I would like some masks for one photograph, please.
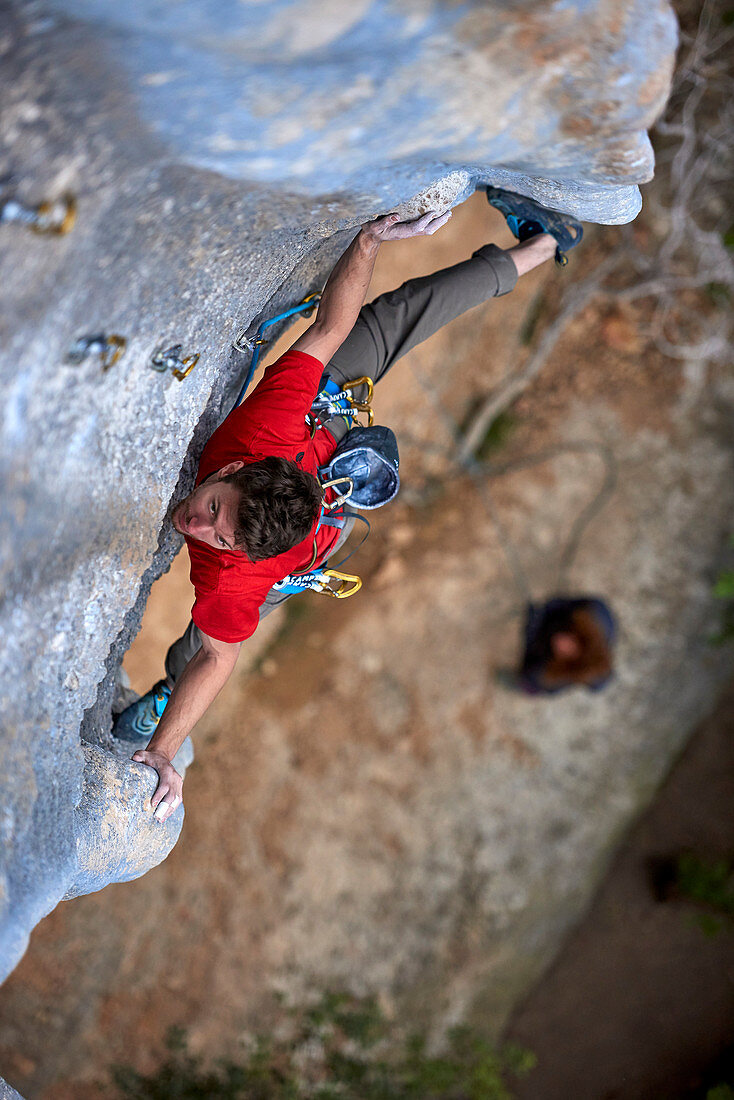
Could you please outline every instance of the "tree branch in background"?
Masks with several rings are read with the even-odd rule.
[[[734,29],[726,25],[723,5],[715,0],[704,0],[693,33],[683,31],[681,54],[667,111],[655,131],[658,167],[655,185],[646,190],[643,223],[657,245],[644,252],[636,239],[635,225],[625,227],[622,240],[588,277],[565,289],[555,316],[520,369],[507,375],[483,402],[457,444],[457,460],[464,466],[471,462],[495,419],[509,408],[540,373],[566,331],[567,325],[593,301],[630,302],[652,299],[652,316],[640,330],[662,354],[676,360],[695,361],[700,365],[725,362],[730,354],[731,326],[730,301],[734,292],[733,217],[729,195],[734,168],[730,135],[734,129],[734,81],[728,73],[724,48],[734,39]]]

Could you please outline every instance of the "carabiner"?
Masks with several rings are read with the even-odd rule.
[[[372,379],[367,376],[362,376],[354,380],[345,383],[342,387],[342,392],[345,393],[352,409],[367,413],[368,419],[368,426],[372,426],[374,419],[374,413],[371,407],[374,391],[374,384]],[[367,386],[367,394],[364,401],[358,401],[352,396],[350,396],[354,389],[362,385]]]
[[[321,487],[324,492],[331,487],[336,494],[335,500],[328,504],[324,499],[322,506],[326,511],[331,511],[345,503],[352,494],[354,487],[354,482],[351,477],[346,475],[325,482],[321,482]],[[341,492],[335,487],[345,483],[348,485],[346,492]]]
[[[118,362],[126,347],[127,342],[125,338],[116,334],[112,334],[106,338],[106,346],[102,354],[101,362],[103,371],[107,371]]]
[[[247,330],[242,330],[232,342],[233,349],[242,353],[252,352],[252,358],[248,372],[235,403],[235,407],[240,404],[251,381],[260,356],[260,349],[268,343],[268,338],[264,335],[266,329],[272,325],[300,314],[308,317],[319,303],[321,296],[321,292],[315,292],[304,298],[301,302],[279,314],[265,320],[261,323],[256,332],[254,338],[247,339]]]
[[[200,357],[200,353],[195,353],[195,354],[186,358],[181,361],[181,368],[186,368],[184,369],[177,368],[172,371],[174,377],[181,381],[185,379],[193,369],[198,362]]]
[[[149,364],[151,368],[161,373],[170,368],[173,374],[179,381],[183,381],[190,373],[199,360],[200,352],[185,358],[181,356],[182,345],[178,344],[165,349],[161,346],[154,351]]]
[[[359,576],[347,574],[333,569],[323,569],[320,576],[326,578],[325,582],[319,579],[318,590],[323,593],[328,594],[338,599],[348,598],[358,592],[362,586],[362,581]],[[334,588],[330,585],[331,580],[338,582],[338,587]]]
[[[299,312],[302,312],[305,317],[310,316],[313,311],[313,309],[317,307],[321,298],[321,292],[314,292],[303,299],[299,307]]]
[[[358,378],[343,384],[342,389],[348,391],[353,391],[357,386],[364,385],[367,387],[367,393],[364,404],[370,405],[372,401],[374,393],[374,382],[369,376],[362,376]]]
[[[37,220],[31,227],[34,232],[42,234],[63,235],[67,234],[74,226],[77,212],[76,201],[72,195],[66,195],[57,201],[41,203],[36,209]],[[60,213],[60,220],[57,219]]]

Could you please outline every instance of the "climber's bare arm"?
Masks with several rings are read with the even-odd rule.
[[[349,334],[355,323],[367,293],[380,244],[384,242],[433,234],[449,220],[451,212],[430,211],[418,219],[400,223],[398,214],[390,214],[365,224],[336,264],[325,286],[314,323],[294,344],[293,348],[312,355],[323,363],[328,363]]]
[[[176,683],[157,728],[146,749],[135,752],[132,759],[150,766],[158,772],[159,783],[150,802],[154,812],[162,799],[168,805],[155,819],[163,822],[181,804],[183,779],[173,767],[171,761],[183,742],[229,678],[235,666],[241,643],[230,644],[218,641],[202,633],[202,646],[191,659]]]
[[[527,273],[554,256],[557,246],[555,238],[550,234],[542,233],[516,245],[507,251],[514,263],[519,277]]]

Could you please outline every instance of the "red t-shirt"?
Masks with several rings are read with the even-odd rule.
[[[316,395],[324,367],[315,357],[297,351],[289,351],[266,369],[262,379],[250,396],[226,418],[213,434],[203,450],[197,474],[196,484],[232,461],[252,462],[270,456],[284,457],[294,461],[302,469],[312,474],[328,462],[336,446],[334,438],[326,428],[319,427],[312,439],[305,418]],[[337,527],[322,525],[316,534],[318,518],[307,537],[292,549],[275,557],[253,563],[244,555],[216,549],[198,540],[186,537],[191,564],[190,576],[197,595],[192,612],[193,621],[204,633],[220,641],[231,643],[243,641],[255,631],[259,621],[259,609],[271,587],[291,573],[306,569],[312,560],[315,536],[319,563],[328,555],[340,533]]]

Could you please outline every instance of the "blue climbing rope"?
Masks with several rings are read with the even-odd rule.
[[[252,357],[247,375],[236,400],[234,407],[238,407],[242,402],[251,382],[258,364],[262,348],[268,342],[264,336],[265,330],[272,325],[302,313],[307,315],[318,305],[321,296],[318,292],[307,296],[304,300],[287,310],[262,322],[256,332],[254,340],[250,342],[244,340],[244,333],[240,334],[234,344],[235,349],[243,352],[248,345],[253,347]]]

